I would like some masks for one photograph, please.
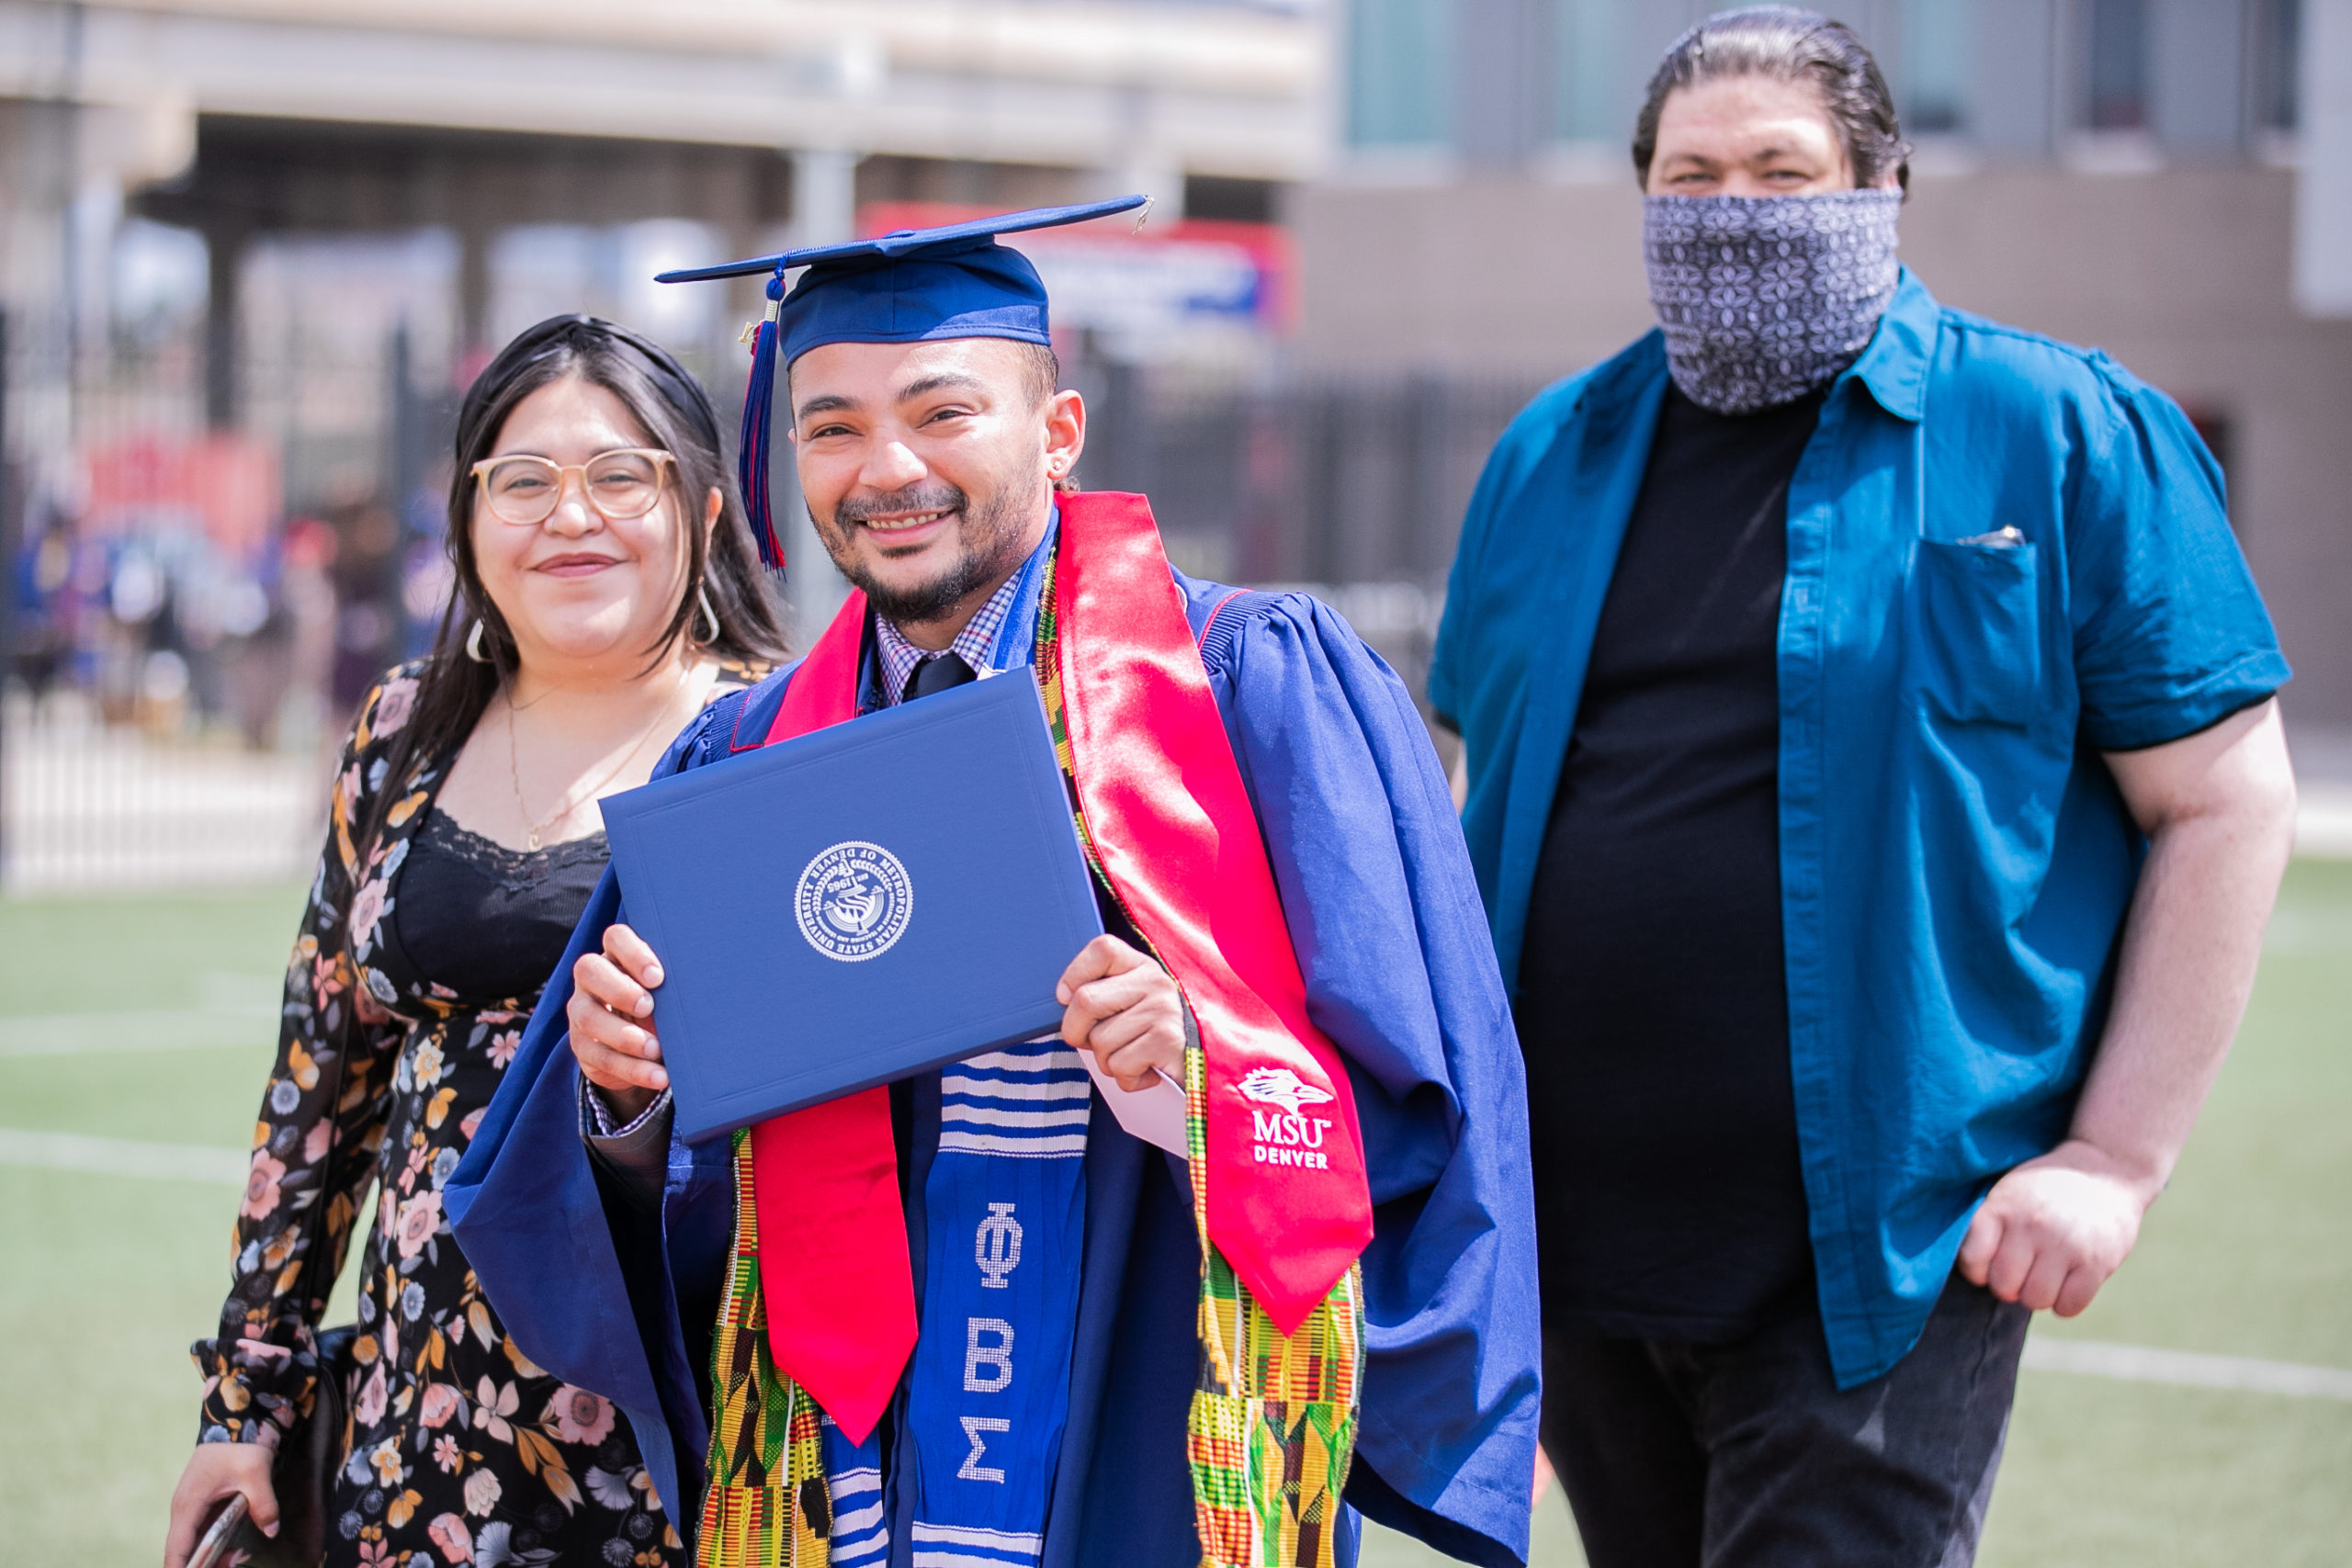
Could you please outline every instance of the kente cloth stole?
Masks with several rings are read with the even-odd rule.
[[[1360,1265],[1354,1261],[1288,1335],[1239,1278],[1209,1231],[1209,1063],[1216,1046],[1203,1018],[1200,1043],[1186,1051],[1188,1173],[1204,1266],[1197,1306],[1198,1372],[1188,1420],[1188,1456],[1204,1568],[1316,1568],[1333,1561],[1338,1511],[1352,1454],[1363,1360],[1363,1312]],[[1059,597],[1050,581],[1040,608],[1038,671],[1058,758],[1067,775],[1074,776],[1057,642]],[[1080,834],[1101,876],[1099,847],[1080,809]],[[1274,1112],[1250,1105],[1250,1132],[1261,1135]],[[1280,1145],[1273,1142],[1258,1137],[1259,1156]],[[1342,1068],[1334,1086],[1344,1100],[1348,1086]],[[1227,1105],[1222,1118],[1239,1122],[1240,1108]],[[1155,529],[1150,554],[1159,555]]]
[[[729,1274],[712,1343],[713,1426],[708,1454],[709,1475],[697,1532],[697,1562],[701,1568],[767,1568],[826,1562],[832,1512],[823,1473],[820,1410],[806,1390],[776,1371],[771,1355],[760,1272],[759,1229],[755,1220],[749,1129],[732,1134],[737,1202]]]
[[[1204,1560],[1212,1568],[1316,1568],[1330,1560],[1362,1382],[1363,1325],[1359,1254],[1371,1236],[1371,1209],[1351,1088],[1339,1053],[1314,1027],[1260,832],[1146,503],[1139,496],[1065,495],[1054,583],[1040,603],[1038,671],[1090,857],[1133,927],[1179,982],[1202,1036],[1186,1063],[1192,1198],[1204,1260],[1199,1296],[1200,1372],[1187,1442]],[[707,1498],[706,1521],[760,1520],[761,1529],[705,1529],[697,1556],[704,1568],[825,1563],[833,1515],[816,1404],[838,1419],[842,1438],[867,1443],[913,1343],[913,1302],[885,1091],[876,1089],[760,1124],[738,1138],[739,1241],[715,1356],[712,1492],[758,1490],[763,1496]],[[852,717],[865,603],[854,592],[795,676],[769,741]],[[797,1417],[810,1399],[809,1438],[744,1461],[741,1446]],[[766,1323],[766,1354],[721,1356],[732,1319]]]

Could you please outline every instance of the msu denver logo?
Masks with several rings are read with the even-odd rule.
[[[852,840],[834,845],[815,856],[799,875],[794,903],[798,928],[810,945],[827,956],[845,963],[873,958],[890,948],[905,932],[912,912],[911,883],[901,863],[887,850],[868,841]]]
[[[1305,1081],[1288,1067],[1258,1067],[1246,1074],[1237,1087],[1238,1092],[1251,1102],[1256,1162],[1329,1170],[1328,1155],[1320,1152],[1332,1120],[1306,1115],[1306,1108],[1333,1101],[1334,1095]],[[1257,1108],[1261,1105],[1276,1107],[1272,1112]]]

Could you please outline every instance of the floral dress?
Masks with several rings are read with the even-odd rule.
[[[422,841],[475,855],[525,896],[571,902],[533,911],[569,929],[605,856],[601,835],[524,855],[465,832],[432,809],[453,755],[423,759],[400,781],[386,779],[390,744],[413,715],[418,667],[397,669],[364,699],[332,790],[330,829],[288,972],[278,1056],[263,1099],[218,1338],[191,1347],[205,1381],[200,1441],[258,1441],[310,1408],[320,1368],[314,1337],[371,1182],[379,1184],[361,1258],[358,1336],[348,1383],[349,1450],[328,1507],[328,1564],[602,1564],[670,1568],[685,1561],[678,1532],[662,1513],[627,1424],[605,1398],[548,1375],[508,1337],[451,1236],[442,1194],[515,1051],[545,974],[524,994],[484,998],[424,972],[413,954],[430,944],[455,954],[481,933],[401,926],[402,873]],[[376,842],[354,843],[381,789],[401,791]]]

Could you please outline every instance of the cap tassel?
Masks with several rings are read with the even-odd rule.
[[[772,416],[779,333],[778,319],[784,290],[784,269],[778,268],[766,284],[767,305],[753,341],[750,377],[745,399],[739,461],[739,474],[749,523],[763,565],[781,574],[786,567],[772,512],[768,480]]]

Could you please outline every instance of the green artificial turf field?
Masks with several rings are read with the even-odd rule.
[[[197,1380],[183,1349],[218,1311],[236,1186],[205,1171],[236,1168],[272,1048],[268,1013],[300,894],[278,890],[233,896],[0,902],[0,1474],[7,1477],[0,1564],[141,1568],[157,1561],[167,1495],[192,1436]],[[2246,1030],[2171,1191],[2150,1217],[2138,1255],[2088,1314],[2071,1324],[2038,1323],[2036,1335],[2352,1370],[2352,865],[2300,863],[2290,877]],[[2029,1370],[1981,1561],[1998,1568],[2264,1564],[2266,1568],[2343,1568],[2352,1550],[2352,1400],[2194,1388]],[[55,1168],[80,1149],[21,1134],[71,1134],[164,1145],[142,1178]],[[1583,1562],[1556,1492],[1538,1512],[1533,1562],[1552,1568]],[[1365,1555],[1378,1568],[1436,1562],[1409,1542],[1374,1532]]]

